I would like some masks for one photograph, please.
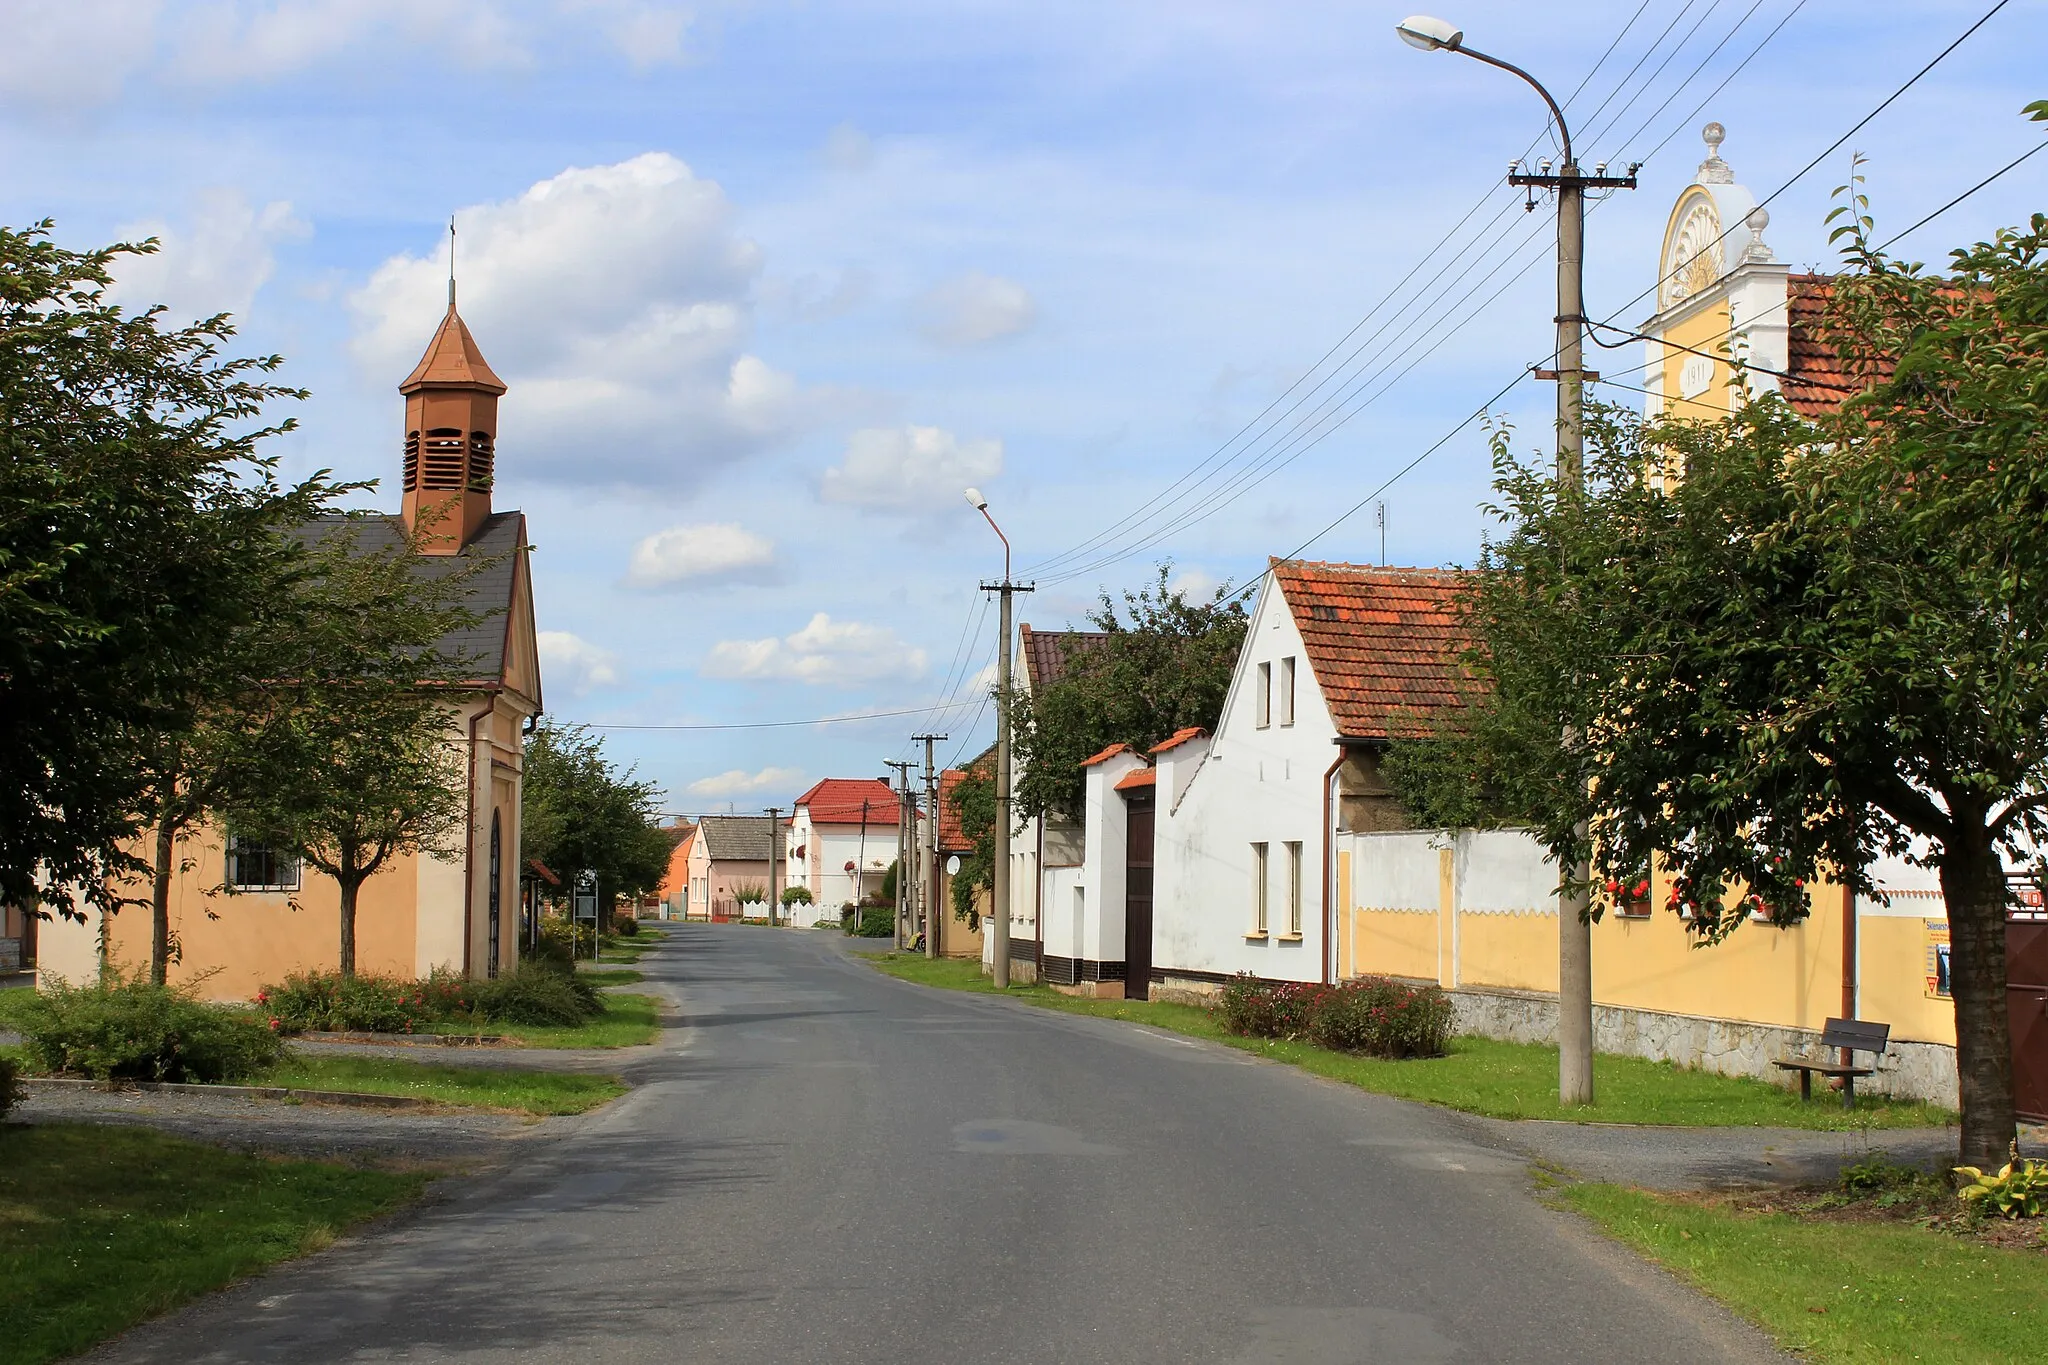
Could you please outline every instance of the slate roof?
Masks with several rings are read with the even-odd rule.
[[[769,816],[726,816],[706,815],[699,820],[697,837],[703,841],[708,857],[714,861],[769,862],[772,850],[781,848],[780,833]]]
[[[1089,631],[1037,631],[1027,623],[1020,626],[1019,649],[1030,689],[1035,692],[1063,677],[1069,659],[1075,655],[1099,649],[1109,637],[1107,632]]]
[[[1468,576],[1457,570],[1391,569],[1332,563],[1273,560],[1272,573],[1298,628],[1317,683],[1342,737],[1382,739],[1430,732],[1430,716],[1462,708],[1468,676],[1460,657],[1471,641],[1457,602]]]
[[[441,653],[461,660],[450,680],[483,683],[504,681],[509,622],[524,535],[524,514],[516,510],[495,513],[485,520],[475,537],[456,555],[419,555],[412,560],[414,575],[424,582],[445,577],[481,561],[491,561],[466,584],[468,606],[480,618],[473,624],[448,633],[439,643]],[[367,552],[386,551],[404,542],[403,522],[399,517],[377,514],[366,516],[323,516],[304,525],[296,532],[310,546],[353,531],[357,544]]]
[[[866,820],[870,826],[896,822],[899,799],[894,789],[886,782],[879,779],[827,779],[820,781],[793,802],[795,807],[807,807],[812,825],[859,825],[863,823],[862,802],[868,802]]]

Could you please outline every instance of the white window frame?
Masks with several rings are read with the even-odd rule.
[[[1288,890],[1287,898],[1288,910],[1288,936],[1299,938],[1302,934],[1303,912],[1303,843],[1299,841],[1287,841],[1284,846],[1287,852]]]
[[[1252,937],[1265,937],[1269,931],[1269,843],[1262,841],[1256,841],[1251,844],[1253,885],[1252,890],[1252,904],[1253,916]]]
[[[1280,661],[1279,703],[1279,724],[1283,727],[1292,727],[1295,722],[1295,704],[1296,660],[1295,656],[1285,656]]]
[[[1259,729],[1268,728],[1271,722],[1272,702],[1272,667],[1270,662],[1261,662],[1256,665],[1257,675],[1257,688],[1255,720],[1255,727]]]

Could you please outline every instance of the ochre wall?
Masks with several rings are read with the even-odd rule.
[[[1674,347],[1678,344],[1719,357],[1728,343],[1731,324],[1728,304],[1725,298],[1705,307],[1670,328],[1663,339],[1676,344],[1663,350],[1663,388],[1669,417],[1709,420],[1727,417],[1732,406],[1728,385],[1733,373],[1726,360],[1712,360],[1713,378],[1709,387],[1692,399],[1682,399],[1681,376],[1687,362],[1699,358]]]
[[[1493,986],[1536,991],[1556,991],[1558,982],[1559,927],[1556,912],[1461,912],[1458,916],[1457,970],[1460,984]]]
[[[1439,915],[1426,912],[1353,909],[1349,914],[1348,969],[1340,969],[1343,975],[1381,975],[1437,980],[1439,971]]]
[[[1891,1023],[1894,1038],[1955,1045],[1954,1005],[1950,999],[1931,995],[1927,990],[1924,966],[1930,926],[1945,928],[1947,921],[1897,913],[1874,913],[1866,906],[1859,915],[1857,928],[1863,972],[1858,1011],[1864,1017]],[[1911,972],[1893,969],[1899,963],[1913,964],[1918,969]],[[1872,970],[1875,964],[1883,964],[1883,970]]]

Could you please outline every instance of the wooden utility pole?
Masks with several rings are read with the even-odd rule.
[[[948,739],[948,734],[926,734],[913,736],[925,745],[924,770],[926,825],[918,839],[925,861],[920,883],[925,899],[924,915],[925,951],[928,958],[939,958],[939,925],[942,912],[942,872],[937,855],[937,830],[939,821],[938,788],[934,765],[934,743]]]
[[[887,761],[886,766],[894,769],[899,780],[897,788],[898,830],[897,878],[894,909],[894,939],[896,948],[901,949],[905,942],[904,927],[908,918],[910,863],[909,854],[911,842],[910,836],[909,773],[912,764],[907,761]]]
[[[767,893],[768,919],[771,927],[779,927],[779,921],[776,882],[776,871],[780,808],[772,807],[765,809],[769,820],[768,837],[768,870]]]
[[[982,590],[999,592],[999,640],[997,692],[997,736],[994,777],[996,817],[991,890],[992,982],[998,990],[1009,986],[1012,913],[1011,841],[1014,824],[1012,805],[1011,721],[1010,710],[1013,676],[1013,594],[1035,590],[1011,581],[1008,543],[1005,536],[1005,575],[1001,584],[981,584]]]

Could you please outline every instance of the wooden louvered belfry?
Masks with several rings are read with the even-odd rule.
[[[417,367],[399,388],[407,401],[402,478],[404,522],[418,537],[422,554],[456,554],[471,540],[490,516],[497,429],[497,404],[506,387],[482,356],[474,338],[456,310],[452,290],[447,313]]]

